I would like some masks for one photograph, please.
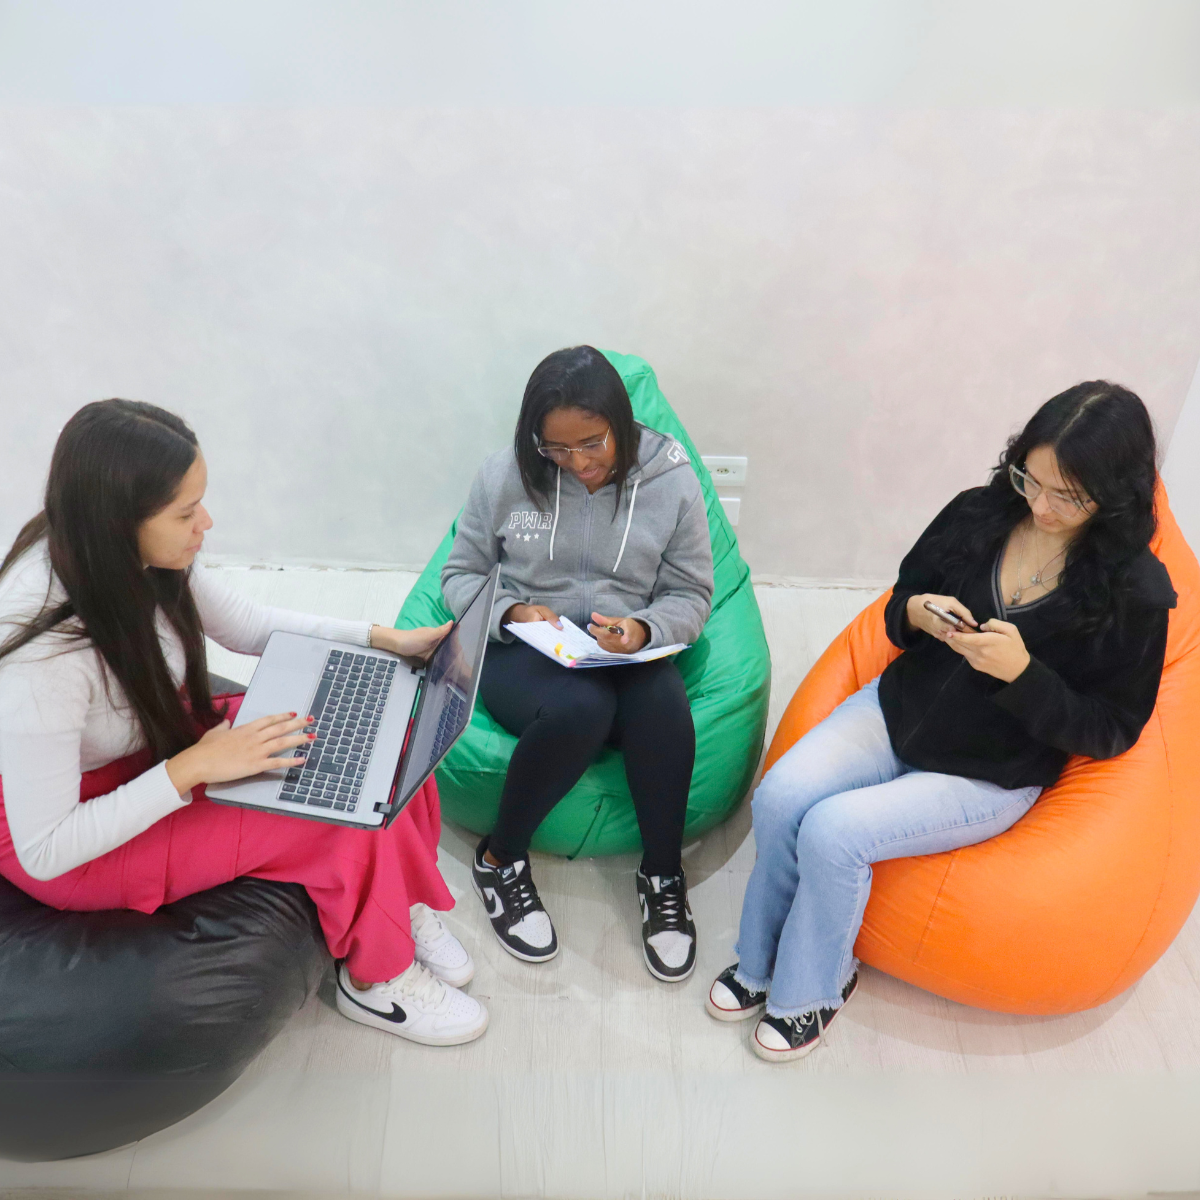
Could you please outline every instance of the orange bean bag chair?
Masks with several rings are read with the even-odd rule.
[[[1156,708],[1133,749],[1109,761],[1072,757],[1061,777],[1011,830],[986,842],[951,852],[879,862],[855,952],[861,960],[907,982],[962,1003],[997,1011],[1031,1014],[1066,1014],[1102,1004],[1134,984],[1166,950],[1190,914],[1200,891],[1200,566],[1179,530],[1160,485],[1158,496],[1159,528],[1151,547],[1167,567],[1180,600],[1170,615],[1165,664]],[[900,652],[886,637],[883,620],[884,595],[858,616],[820,657],[789,704],[767,754],[767,768],[845,698],[880,673]]]

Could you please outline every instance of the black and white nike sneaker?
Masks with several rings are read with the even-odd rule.
[[[817,1047],[829,1027],[856,990],[858,978],[856,971],[842,990],[843,1005],[836,1009],[824,1008],[792,1017],[774,1017],[766,1014],[758,1023],[752,1041],[752,1048],[757,1056],[767,1061],[779,1062],[790,1061],[803,1057]]]
[[[660,980],[670,982],[683,981],[694,971],[696,956],[696,931],[689,905],[684,873],[668,876],[646,876],[639,867],[636,878],[642,913],[642,937],[644,958],[650,973]]]
[[[557,955],[559,948],[554,928],[542,904],[531,875],[529,860],[525,857],[505,866],[491,866],[483,858],[489,840],[486,836],[480,843],[475,853],[472,870],[472,886],[485,905],[492,927],[503,948],[519,960],[538,963],[550,960]]]
[[[729,1022],[744,1020],[760,1013],[765,1007],[767,996],[766,991],[754,991],[739,983],[735,976],[738,966],[736,962],[720,974],[710,987],[705,1006],[709,1014],[718,1020]]]
[[[336,973],[338,1011],[347,1018],[421,1044],[433,1046],[452,1046],[472,1041],[482,1035],[488,1025],[488,1012],[478,1001],[435,977],[417,961],[389,982],[377,983],[362,992],[353,986],[344,962],[338,962]]]

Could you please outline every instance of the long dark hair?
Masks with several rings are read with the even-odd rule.
[[[45,539],[52,569],[66,593],[66,600],[53,605],[48,594],[40,612],[24,623],[0,647],[0,660],[40,636],[55,631],[68,643],[88,638],[100,654],[109,700],[113,699],[111,679],[120,684],[156,761],[170,756],[196,741],[194,721],[209,727],[220,719],[213,706],[207,672],[204,637],[186,571],[142,566],[137,543],[140,524],[170,503],[199,452],[196,436],[181,418],[147,403],[110,398],[85,405],[65,424],[53,452],[43,511],[24,526],[0,567],[1,578],[23,554]],[[156,610],[160,608],[180,637],[186,656],[185,701],[174,685],[155,627]]]
[[[1096,510],[1070,545],[1058,589],[1071,604],[1071,626],[1080,632],[1102,632],[1123,618],[1129,597],[1130,567],[1137,556],[1146,549],[1157,528],[1154,501],[1157,472],[1156,442],[1152,421],[1141,398],[1128,389],[1106,380],[1081,382],[1046,401],[1007,446],[988,482],[962,509],[960,518],[940,536],[937,548],[950,573],[995,552],[999,543],[1029,511],[1028,502],[1012,488],[1009,467],[1023,469],[1029,452],[1042,445],[1051,448],[1066,481],[1096,503]]]
[[[526,386],[514,437],[514,451],[525,493],[540,510],[546,502],[555,466],[537,452],[545,416],[563,407],[582,409],[606,420],[611,428],[615,445],[614,482],[616,486],[615,517],[629,472],[636,466],[640,434],[623,380],[611,363],[594,347],[583,345],[556,351],[544,358],[534,370]]]

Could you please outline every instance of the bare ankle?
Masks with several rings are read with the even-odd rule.
[[[502,865],[499,860],[495,858],[490,849],[484,851],[483,860],[488,866],[497,867]]]
[[[348,972],[350,981],[353,987],[359,991],[368,991],[372,985],[370,983],[361,981]]]

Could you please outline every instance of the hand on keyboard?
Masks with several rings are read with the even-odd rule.
[[[198,742],[167,761],[167,773],[181,796],[201,783],[222,783],[246,778],[271,769],[304,765],[304,759],[288,756],[278,757],[282,752],[309,746],[313,740],[303,730],[308,718],[286,713],[260,718],[233,730],[227,720],[206,732]]]

